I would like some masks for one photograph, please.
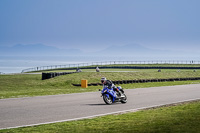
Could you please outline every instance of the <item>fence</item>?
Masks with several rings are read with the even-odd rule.
[[[126,64],[200,64],[200,61],[106,61],[104,62],[95,62],[85,63],[73,64],[59,65],[43,66],[31,68],[26,69],[22,70],[22,73],[29,72],[38,71],[49,70],[56,69],[69,68],[67,69],[71,68],[75,68],[91,66],[95,65],[93,66],[109,65]]]

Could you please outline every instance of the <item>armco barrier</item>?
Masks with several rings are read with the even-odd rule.
[[[179,81],[194,80],[200,80],[200,77],[192,77],[188,78],[176,78],[162,79],[146,79],[132,80],[125,80],[115,81],[111,81],[115,84],[125,84],[140,83],[155,82],[160,82],[175,81]],[[88,84],[88,86],[92,86],[103,85],[100,83],[92,83]],[[77,86],[81,86],[81,84],[73,84],[71,85]]]
[[[22,73],[29,72],[41,71],[46,70],[44,71],[57,70],[75,70],[76,68],[87,69],[96,69],[97,66],[102,68],[99,69],[103,69],[103,66],[108,65],[114,65],[113,68],[118,68],[116,67],[122,68],[122,67],[118,65],[124,64],[122,65],[129,64],[134,64],[136,65],[135,70],[136,69],[157,69],[162,67],[141,67],[137,66],[139,64],[171,64],[175,65],[175,66],[173,67],[163,67],[161,68],[164,69],[200,69],[200,67],[182,67],[176,66],[176,64],[192,64],[190,65],[196,64],[200,64],[200,61],[177,61],[173,60],[169,61],[163,60],[158,61],[160,60],[155,61],[156,60],[152,61],[113,61],[95,62],[84,63],[74,64],[56,65],[47,66],[43,66],[31,68],[26,69],[22,70]],[[131,68],[130,66],[126,66],[127,68]],[[133,69],[135,68],[133,67],[132,67]],[[108,67],[111,68],[113,67]],[[104,68],[106,68],[105,66]]]

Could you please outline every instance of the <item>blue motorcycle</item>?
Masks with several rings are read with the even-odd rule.
[[[103,99],[105,103],[110,105],[111,104],[115,102],[127,103],[125,102],[127,102],[127,98],[124,92],[123,88],[122,88],[119,86],[118,86],[116,91],[113,90],[113,88],[109,89],[108,87],[105,87],[101,90],[100,90],[103,97]]]

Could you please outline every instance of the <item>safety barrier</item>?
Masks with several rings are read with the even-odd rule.
[[[136,64],[134,65],[143,64],[151,64],[149,65],[154,64],[200,64],[200,61],[172,61],[174,60],[170,61],[164,61],[160,60],[162,61],[112,61],[96,62],[83,63],[75,64],[58,65],[44,66],[37,67],[31,68],[30,68],[22,70],[22,73],[29,72],[48,70],[56,70],[56,69],[60,70],[64,69],[62,70],[70,70],[74,69],[79,68],[83,69],[84,67],[87,68],[90,66],[94,66],[97,67],[95,66],[110,65],[117,65],[115,66],[122,64]],[[135,67],[138,68],[139,70],[139,67]],[[142,68],[146,69],[143,67],[142,67]],[[193,69],[195,68],[190,68]],[[174,68],[175,70],[175,67]]]
[[[115,84],[125,84],[140,83],[155,82],[160,82],[175,81],[180,81],[195,80],[200,80],[200,77],[191,77],[189,78],[176,78],[162,79],[146,79],[132,80],[123,80],[111,81]],[[95,86],[102,85],[102,83],[89,83],[88,86]],[[81,84],[73,84],[71,85],[77,86],[81,86]]]
[[[78,73],[76,72],[55,72],[53,73],[42,73],[42,80],[48,79],[58,76],[70,74],[74,73]]]

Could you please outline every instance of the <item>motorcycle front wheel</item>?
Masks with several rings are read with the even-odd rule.
[[[127,101],[127,97],[123,92],[124,97],[125,96],[121,101],[121,103],[126,103]]]
[[[110,94],[108,98],[107,95],[104,94],[103,97],[103,99],[105,103],[110,105],[111,103],[112,105],[112,96],[111,98]]]

